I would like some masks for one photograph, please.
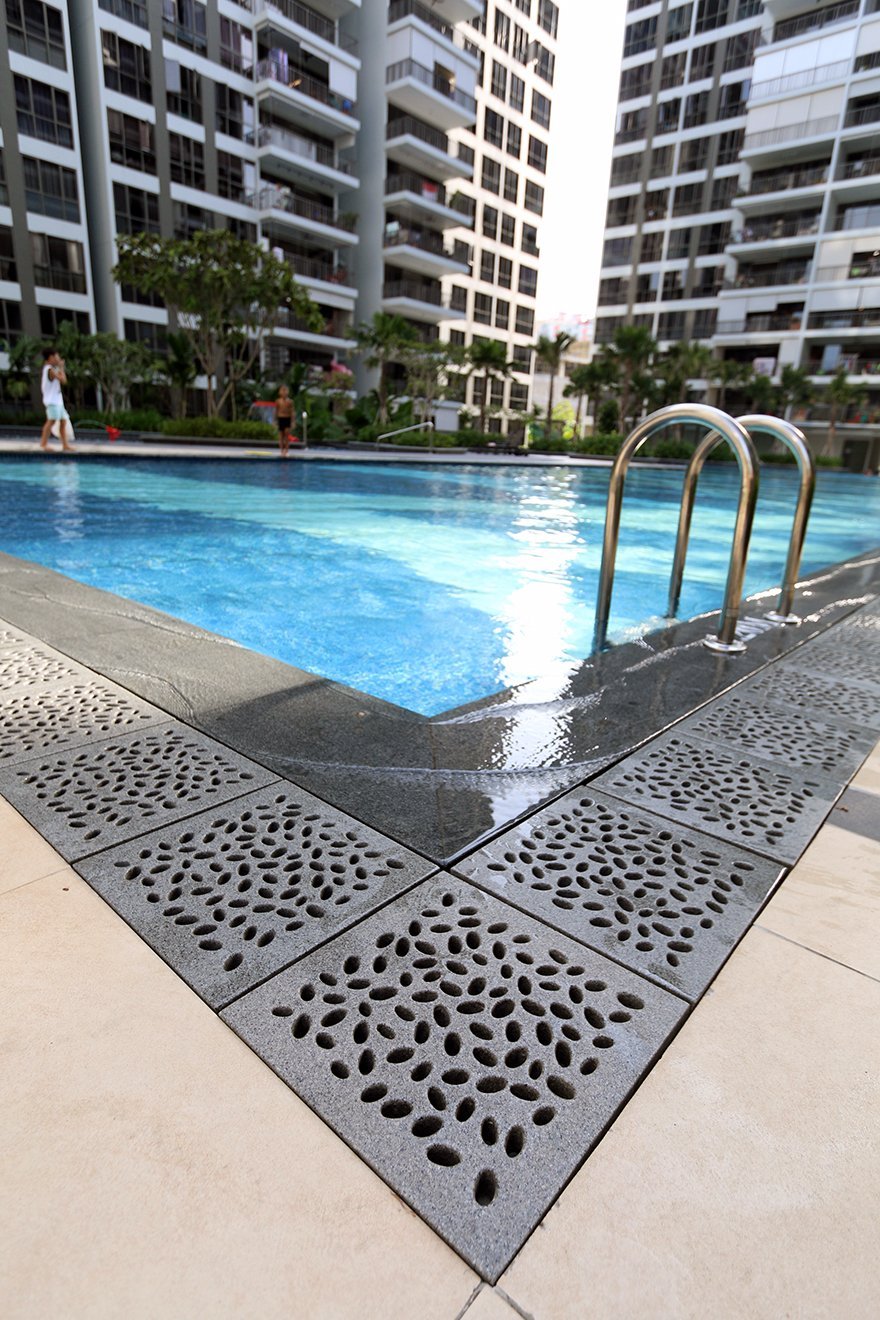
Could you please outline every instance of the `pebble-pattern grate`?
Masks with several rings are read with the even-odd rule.
[[[0,791],[67,859],[72,860],[155,828],[158,824],[183,817],[272,783],[278,777],[207,738],[175,723],[53,756],[0,767]]]
[[[5,693],[15,687],[32,687],[51,683],[55,684],[73,680],[82,680],[85,676],[84,671],[61,657],[38,646],[21,645],[13,648],[0,650],[0,689]]]
[[[880,731],[880,694],[865,686],[802,670],[792,660],[781,660],[760,673],[736,691],[752,702],[766,704],[775,711],[768,719],[784,720],[787,713],[814,715],[818,720],[840,722]]]
[[[215,1007],[225,1004],[429,874],[433,865],[286,782],[236,799],[226,807],[199,814],[78,862],[77,870],[192,987]]]
[[[165,713],[122,691],[96,681],[83,682],[41,690],[27,689],[13,690],[0,705],[0,763],[18,761],[46,754],[54,750],[93,742],[98,739],[165,721],[169,718]]]
[[[780,866],[674,825],[589,790],[577,789],[455,865],[461,874],[580,941],[642,973],[656,978],[693,1000],[704,990],[778,879]]]
[[[840,783],[825,776],[796,771],[747,757],[676,732],[655,740],[591,782],[594,788],[785,863],[793,863],[808,844],[839,793]]]
[[[28,639],[22,634],[8,625],[0,623],[0,648],[6,648],[10,646],[24,646],[30,644]]]
[[[846,725],[825,722],[811,714],[786,712],[757,703],[751,691],[738,689],[736,694],[716,700],[704,711],[679,725],[681,732],[709,740],[720,740],[728,746],[770,761],[844,778],[855,772],[877,739],[852,724]]]
[[[227,1008],[223,1018],[474,1267],[494,1281],[587,1153],[686,1011],[685,1002],[460,881],[441,877],[431,880]]]
[[[834,680],[853,681],[870,685],[874,692],[880,693],[880,640],[875,630],[848,628],[845,623],[791,653],[790,662],[809,671],[816,671]]]

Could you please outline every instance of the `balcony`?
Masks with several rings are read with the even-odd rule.
[[[845,115],[843,128],[847,129],[862,127],[880,122],[880,100],[872,100],[871,104],[861,105],[853,105],[848,108]]]
[[[332,260],[302,256],[297,253],[284,252],[283,257],[301,280],[336,286],[341,294],[350,294],[353,299],[356,295],[356,290],[351,281],[351,274],[346,266],[338,263],[334,264]]]
[[[86,278],[84,273],[59,267],[35,265],[33,269],[35,286],[50,288],[61,291],[83,294],[87,293]]]
[[[814,278],[817,283],[873,279],[880,278],[880,253],[863,258],[853,259],[846,265],[820,267],[816,270]]]
[[[869,151],[856,158],[848,159],[844,164],[839,177],[844,180],[855,180],[880,174],[880,151]]]
[[[249,203],[266,216],[283,225],[289,221],[292,227],[326,238],[335,244],[353,245],[359,241],[353,232],[356,222],[356,216],[349,214],[337,214],[332,207],[308,198],[300,197],[287,187],[270,184],[248,198]]]
[[[355,132],[360,126],[356,118],[356,105],[354,101],[331,90],[328,85],[292,66],[286,61],[271,56],[258,61],[254,69],[257,96],[276,99],[282,104],[285,117],[296,118],[309,127],[316,127],[325,133],[334,128],[338,134]]]
[[[736,245],[769,242],[815,236],[819,231],[819,211],[815,213],[787,218],[780,216],[754,220],[732,235],[731,244]]]
[[[717,322],[716,334],[720,336],[737,336],[745,334],[773,334],[789,332],[799,332],[802,326],[802,313],[791,312],[785,313],[770,312],[751,315],[735,320]]]
[[[470,266],[455,256],[453,250],[445,245],[441,233],[417,227],[401,226],[397,221],[391,221],[386,226],[383,242],[385,257],[396,267],[412,273],[436,279],[449,275],[466,275],[470,273]]]
[[[810,262],[793,262],[775,265],[743,267],[732,281],[725,281],[725,288],[742,289],[773,287],[783,285],[801,285],[808,282],[810,271]]]
[[[347,34],[339,32],[336,23],[330,18],[297,0],[254,0],[253,8],[256,16],[256,26],[260,27],[264,23],[274,23],[280,18],[290,25],[324,41],[349,54],[357,55],[358,47],[356,40]]]
[[[338,152],[327,146],[276,125],[262,125],[245,139],[257,145],[260,160],[272,163],[273,171],[291,178],[301,178],[314,181],[317,176],[327,183],[347,190],[359,187],[359,180],[352,175],[350,163],[341,159]]]
[[[800,89],[818,84],[845,80],[849,71],[849,60],[844,60],[804,70],[777,78],[753,84],[749,96],[749,104],[787,94]]]
[[[743,154],[754,151],[770,149],[778,145],[802,139],[817,137],[835,138],[840,117],[836,114],[748,134],[744,137]]]
[[[288,334],[305,343],[326,345],[333,348],[351,348],[351,342],[347,335],[351,322],[351,314],[343,311],[333,311],[326,315],[323,328],[317,332],[307,322],[292,312],[289,308],[284,308],[281,313],[272,334],[281,333],[285,339]]]
[[[453,82],[436,69],[431,69],[412,59],[403,59],[386,68],[386,89],[391,102],[410,114],[428,116],[443,130],[470,126],[476,117],[476,102],[474,97],[458,88]]]
[[[842,330],[855,330],[880,327],[880,307],[854,310],[846,309],[812,312],[809,316],[807,329],[811,331]]]
[[[441,182],[456,177],[472,178],[474,168],[455,156],[447,135],[416,117],[406,115],[389,119],[386,129],[387,150],[389,158],[413,171],[421,173]]]
[[[440,285],[411,280],[391,280],[383,286],[383,307],[386,311],[400,314],[419,321],[426,321],[432,323],[456,319],[464,319],[466,313],[452,308],[443,300]]]
[[[843,231],[880,228],[880,203],[871,205],[851,206],[842,209],[838,216],[835,228],[839,231]]]
[[[746,191],[736,195],[743,200],[776,192],[790,192],[801,188],[818,187],[828,181],[830,164],[826,162],[820,164],[795,169],[787,168],[771,171],[763,171],[754,175]]]
[[[455,192],[449,193],[444,185],[409,172],[389,173],[386,179],[385,190],[385,203],[387,208],[403,219],[429,222],[433,226],[441,228],[473,226],[475,213],[475,200]]]
[[[437,14],[435,10],[431,9],[415,0],[392,0],[389,6],[388,19],[389,26],[407,17],[415,17],[424,23],[450,43],[454,43],[454,27]]]
[[[776,23],[773,34],[773,43],[780,42],[822,28],[848,21],[858,15],[861,0],[841,0],[841,2],[817,11],[805,13]]]

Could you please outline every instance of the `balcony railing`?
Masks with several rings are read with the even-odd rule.
[[[390,139],[406,135],[413,136],[447,155],[451,155],[449,141],[447,135],[436,129],[411,116],[402,116],[388,121],[386,129],[386,138]]]
[[[351,174],[351,163],[341,161],[336,153],[327,146],[312,141],[288,130],[272,125],[263,125],[253,132],[246,134],[245,140],[262,147],[272,145],[303,158],[345,174]]]
[[[69,292],[80,293],[86,293],[86,278],[84,273],[55,267],[34,265],[34,281],[37,286],[46,287]]]
[[[771,287],[779,285],[793,285],[806,283],[809,279],[810,265],[799,263],[777,266],[742,268],[733,281],[725,281],[725,287],[737,289]]]
[[[805,13],[777,23],[774,29],[773,42],[783,41],[810,31],[844,22],[857,14],[860,6],[860,0],[842,0],[838,4],[810,13]]]
[[[356,115],[356,106],[354,101],[333,91],[325,84],[282,61],[270,57],[260,60],[256,65],[254,71],[256,81],[269,80],[279,83],[309,98],[347,115]]]
[[[880,327],[880,307],[855,310],[835,310],[810,313],[807,327],[812,330],[827,329],[852,329],[872,327]]]
[[[759,220],[747,225],[740,231],[734,233],[731,240],[735,243],[744,243],[814,235],[819,232],[819,213],[810,216],[787,219],[780,217],[764,220]]]
[[[318,259],[305,257],[299,254],[284,252],[284,258],[292,268],[296,274],[303,277],[340,285],[348,285],[350,281],[350,274],[347,267]]]
[[[299,197],[288,188],[280,186],[268,186],[247,197],[246,201],[260,210],[280,210],[338,229],[353,231],[356,223],[356,217],[351,215],[336,215],[332,207],[306,198]]]
[[[867,229],[880,227],[880,204],[861,206],[851,206],[841,213],[836,227],[840,230]]]
[[[386,70],[386,83],[391,83],[406,78],[412,78],[426,85],[472,114],[476,113],[476,102],[474,97],[460,90],[448,79],[444,77],[434,69],[430,69],[416,61],[411,59],[405,59],[388,66]]]
[[[277,11],[292,22],[316,36],[350,53],[357,53],[357,42],[346,34],[338,32],[334,22],[296,0],[259,0],[258,8]]]
[[[409,172],[400,172],[387,175],[384,193],[386,197],[398,192],[409,192],[417,195],[427,202],[436,204],[458,212],[462,215],[462,222],[473,221],[476,205],[475,200],[458,193],[449,195],[445,187],[441,184]]]
[[[815,271],[815,282],[833,282],[847,280],[856,280],[880,278],[880,257],[872,257],[865,259],[851,261],[849,265],[820,267]]]
[[[839,120],[838,115],[833,115],[783,126],[746,135],[743,146],[744,151],[767,147],[798,139],[816,136],[835,136]]]
[[[405,226],[397,226],[393,222],[386,226],[383,242],[386,248],[401,246],[415,247],[420,250],[451,260],[456,260],[453,250],[445,245],[441,234],[434,231]]]
[[[880,103],[866,106],[858,106],[847,109],[844,121],[844,128],[858,127],[869,124],[880,122]]]
[[[827,164],[794,170],[790,169],[783,169],[770,173],[755,175],[747,187],[736,195],[740,196],[755,196],[778,191],[790,191],[795,189],[817,185],[827,182],[829,175],[829,165]]]
[[[404,17],[410,16],[417,17],[450,42],[454,41],[454,30],[452,26],[444,21],[425,5],[420,3],[416,0],[393,0],[389,6],[388,19],[389,24],[393,23]]]
[[[148,28],[148,20],[146,0],[99,0],[99,7],[103,10],[144,29]]]
[[[312,334],[319,334],[343,339],[350,324],[348,316],[344,313],[336,313],[329,316],[320,330],[316,330],[308,321],[294,313],[288,308],[283,308],[280,313],[275,327]]]
[[[849,60],[844,60],[820,66],[752,85],[749,98],[750,103],[823,82],[844,79],[849,71]]]
[[[402,298],[407,298],[434,305],[439,307],[448,306],[443,300],[440,286],[408,280],[399,280],[386,283],[383,288],[383,297],[387,299]]]
[[[871,176],[880,173],[880,152],[866,153],[864,156],[846,161],[840,175],[841,179],[854,179]]]
[[[718,321],[715,332],[722,335],[734,335],[746,333],[772,333],[801,330],[802,316],[797,313],[791,312],[786,314],[771,313],[755,315],[731,321]]]

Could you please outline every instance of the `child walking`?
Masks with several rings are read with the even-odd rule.
[[[53,425],[58,422],[62,451],[73,452],[73,446],[68,442],[69,416],[63,402],[62,387],[67,381],[64,362],[55,347],[43,350],[44,364],[41,377],[42,400],[46,410],[46,420],[41,433],[40,448],[45,451],[50,450],[49,439]]]

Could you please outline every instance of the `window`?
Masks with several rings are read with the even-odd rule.
[[[203,144],[181,134],[169,133],[170,159],[170,172],[172,180],[193,188],[204,189],[205,185],[204,151]]]
[[[514,24],[513,33],[512,55],[513,59],[522,64],[527,64],[529,57],[529,46],[528,35],[525,29],[518,24]]]
[[[516,333],[531,336],[534,332],[534,310],[530,308],[517,306],[515,326]]]
[[[502,214],[501,220],[500,237],[500,242],[505,245],[512,247],[515,243],[515,219],[512,215],[506,214]]]
[[[4,160],[2,151],[0,151],[0,205],[8,205],[8,189],[7,185]]]
[[[181,239],[191,238],[195,233],[205,230],[208,226],[208,216],[204,209],[187,203],[174,202],[173,207],[174,229],[174,237]]]
[[[474,301],[474,321],[479,324],[491,325],[492,319],[492,299],[491,295],[480,293],[476,293]]]
[[[538,0],[538,13],[537,17],[539,25],[553,38],[557,36],[559,10],[553,0]]]
[[[695,171],[705,168],[707,164],[711,138],[707,136],[681,143],[679,169],[682,173]]]
[[[725,247],[730,240],[730,222],[724,222],[700,227],[698,230],[697,255],[722,255]]]
[[[31,234],[35,284],[64,291],[86,293],[83,245],[77,242],[43,234]]]
[[[146,0],[99,0],[99,7],[105,11],[110,13],[144,29],[148,28],[148,20],[146,4]]]
[[[639,260],[645,262],[660,260],[662,254],[663,236],[662,230],[642,235]]]
[[[482,281],[495,284],[495,272],[496,258],[494,253],[485,249],[481,254],[480,277]]]
[[[507,69],[497,61],[493,61],[492,66],[491,89],[492,94],[502,100],[506,100],[507,88]]]
[[[531,119],[540,126],[546,129],[550,128],[551,106],[550,98],[533,89],[531,105]]]
[[[730,72],[737,69],[746,69],[751,67],[755,50],[760,34],[760,29],[753,30],[728,38],[722,72]]]
[[[43,63],[66,70],[66,59],[63,22],[61,10],[40,0],[6,0],[8,39],[10,49]]]
[[[523,112],[525,100],[525,84],[524,80],[511,72],[510,77],[510,84],[509,103],[512,109],[519,112]]]
[[[699,5],[695,31],[698,33],[723,26],[727,21],[729,0],[699,0]]]
[[[606,227],[610,228],[632,224],[635,222],[636,213],[639,197],[637,193],[609,199],[606,211]]]
[[[496,239],[497,234],[499,214],[498,210],[492,207],[484,205],[482,216],[482,233],[484,237]]]
[[[527,373],[531,373],[532,355],[532,351],[528,346],[522,345],[514,345],[512,351],[511,360],[515,365],[516,369]]]
[[[649,191],[645,195],[645,210],[644,217],[646,221],[653,221],[665,218],[668,212],[669,194],[669,189]]]
[[[158,198],[156,194],[115,182],[113,188],[117,231],[121,233],[159,233],[160,229]]]
[[[625,57],[655,48],[658,20],[655,16],[628,24],[625,30],[625,40],[623,53]]]
[[[501,255],[498,261],[498,268],[497,283],[499,287],[507,289],[512,289],[513,261]]]
[[[167,330],[165,326],[150,322],[143,322],[124,319],[124,337],[127,341],[139,343],[157,353],[165,352],[167,345]]]
[[[635,153],[630,155],[617,157],[612,161],[610,181],[611,186],[634,182],[639,178],[642,160],[642,153]]]
[[[91,322],[88,312],[55,307],[41,306],[39,310],[40,334],[51,342],[58,338],[62,325],[66,322],[72,323],[74,327],[79,333],[87,335],[91,333]]]
[[[684,81],[686,58],[686,52],[681,51],[671,56],[665,57],[662,62],[659,87],[661,91],[679,87]],[[650,69],[653,65],[649,65],[641,67]]]
[[[26,207],[28,211],[75,223],[80,220],[76,171],[43,160],[24,156],[22,160],[24,174]]]
[[[745,114],[747,101],[750,88],[750,78],[740,82],[723,85],[720,90],[720,98],[718,110],[718,119],[723,119]]]
[[[216,114],[215,119],[217,131],[240,140],[249,140],[254,128],[254,103],[250,98],[218,82],[216,86]]]
[[[464,165],[473,167],[475,160],[475,153],[473,148],[462,143],[458,143],[457,157]]]
[[[679,185],[676,189],[673,216],[685,216],[695,214],[704,209],[703,204],[704,184],[700,182],[686,185]]]
[[[518,190],[519,176],[515,171],[506,169],[504,173],[504,188],[503,195],[505,200],[516,204],[518,197]]]
[[[494,42],[497,47],[507,53],[510,47],[510,35],[511,23],[510,18],[499,9],[496,8],[495,14],[494,33]]]
[[[204,50],[206,46],[206,7],[202,0],[162,0],[163,20],[163,32],[166,37],[177,43],[196,50]]]
[[[683,312],[668,312],[659,314],[658,320],[657,339],[662,340],[681,340],[684,336],[685,316]]]
[[[602,263],[603,267],[631,264],[633,241],[632,237],[606,239],[603,246]]]
[[[156,173],[155,141],[153,125],[147,122],[108,108],[108,136],[111,160],[115,163],[152,174]]]
[[[452,310],[466,312],[467,308],[467,289],[461,286],[454,285],[451,290],[450,301],[450,306]]]
[[[693,230],[689,227],[671,229],[667,255],[670,260],[688,258],[690,251],[690,240]]]
[[[539,256],[540,254],[537,242],[538,232],[535,227],[523,222],[521,233],[521,250],[529,255]]]
[[[18,130],[23,134],[69,148],[73,148],[73,132],[69,97],[65,92],[16,74],[14,80]]]
[[[663,176],[672,172],[673,160],[673,148],[668,146],[652,149],[649,165],[649,173],[651,177]],[[641,157],[637,156],[630,158],[636,161],[640,161]],[[638,177],[638,172],[634,177]]]
[[[0,301],[0,338],[11,344],[19,338],[22,332],[21,317],[21,302],[10,302]]]
[[[680,98],[672,98],[658,103],[656,112],[655,133],[659,135],[677,131],[679,123],[681,102]]]
[[[698,309],[695,314],[692,336],[696,340],[709,339],[716,333],[717,309]]]
[[[736,130],[722,134],[718,140],[718,149],[717,164],[721,166],[738,162],[744,139],[745,130],[741,128]]]
[[[151,102],[152,96],[150,57],[146,48],[119,37],[115,33],[102,30],[102,45],[104,81],[107,88],[142,101]]]
[[[619,86],[619,100],[623,101],[637,98],[650,94],[654,64],[653,60],[622,71]],[[533,91],[533,112],[532,116],[534,119],[534,107],[535,95]],[[664,60],[664,72],[668,61]]]
[[[517,158],[520,156],[522,143],[522,132],[519,126],[512,122],[508,122],[507,127],[507,136],[506,149],[507,153]]]
[[[739,182],[736,175],[724,178],[716,179],[713,184],[711,198],[711,210],[723,210],[730,206]]]
[[[711,41],[693,49],[691,53],[690,80],[697,81],[713,77],[717,44]]]
[[[709,92],[705,91],[688,96],[685,103],[683,125],[685,129],[705,124],[708,120]]]
[[[668,15],[666,38],[666,42],[672,42],[686,38],[690,33],[693,5],[686,4],[670,11]]]
[[[553,85],[555,70],[555,55],[538,43],[533,43],[537,51],[537,59],[535,65],[535,73],[551,86]]]
[[[543,215],[544,197],[544,189],[530,180],[526,180],[525,187],[525,197],[524,204],[525,208],[539,215]]]
[[[482,167],[481,185],[484,190],[498,194],[500,191],[501,169],[500,163],[488,157],[484,157]]]
[[[255,166],[239,156],[219,150],[217,154],[218,170],[218,194],[231,200],[242,201],[255,192]]]
[[[504,381],[497,378],[491,378],[489,395],[490,399],[490,405],[495,408],[502,408],[504,401]]]
[[[456,329],[450,331],[449,341],[453,346],[460,347],[464,347],[466,340],[465,332],[461,330],[454,330]]]
[[[202,123],[201,80],[199,74],[193,69],[181,65],[175,61],[165,60],[167,104],[168,111],[198,123]]]
[[[249,31],[240,24],[231,19],[220,16],[220,61],[223,66],[240,73],[247,73],[253,63],[253,40]]]
[[[519,272],[518,291],[522,294],[534,298],[537,291],[537,280],[538,274],[537,269],[522,265]]]
[[[13,244],[13,232],[11,228],[3,225],[0,229],[0,280],[14,283],[18,280]]]
[[[523,411],[528,410],[529,398],[529,389],[528,385],[522,382],[512,381],[510,385],[509,400],[509,405],[512,410]]]
[[[528,154],[528,164],[542,173],[546,173],[547,163],[547,145],[542,141],[530,135],[529,139]]]
[[[509,327],[510,311],[510,302],[499,298],[496,300],[495,309],[495,327],[506,331]]]
[[[504,118],[487,107],[484,113],[484,138],[486,142],[493,146],[501,148],[503,144],[504,126]]]

